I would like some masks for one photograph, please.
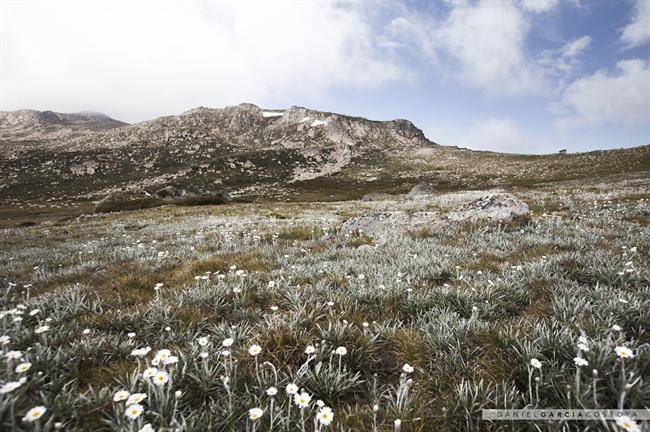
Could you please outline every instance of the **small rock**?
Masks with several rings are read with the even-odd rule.
[[[378,201],[385,201],[394,200],[395,198],[394,196],[387,193],[379,192],[374,192],[364,195],[361,199],[361,201],[367,202]]]
[[[427,182],[423,182],[415,185],[408,194],[407,197],[411,199],[425,198],[428,197],[433,196],[438,194],[438,192],[432,184]]]

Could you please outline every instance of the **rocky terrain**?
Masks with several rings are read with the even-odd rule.
[[[650,166],[650,147],[585,153],[532,156],[479,152],[437,145],[426,139],[421,130],[406,120],[376,121],[296,107],[284,110],[263,109],[249,103],[221,109],[195,108],[182,114],[129,125],[98,114],[65,114],[31,111],[0,113],[0,205],[15,207],[61,207],[88,204],[116,194],[144,197],[168,186],[209,194],[224,191],[233,197],[242,199],[331,200],[358,198],[372,192],[402,193],[423,180],[442,190],[513,186],[630,172],[647,172]]]
[[[90,132],[111,129],[127,125],[126,123],[113,119],[101,113],[83,112],[70,114],[48,111],[24,110],[9,112],[0,112],[0,140],[15,143],[20,147],[31,142],[49,142],[66,138],[81,136]],[[13,149],[5,146],[2,153],[11,154]]]

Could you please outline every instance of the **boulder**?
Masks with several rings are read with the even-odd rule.
[[[438,192],[433,184],[428,182],[422,182],[417,184],[411,189],[407,195],[411,197],[424,196],[437,195]]]
[[[528,205],[514,195],[507,193],[495,193],[483,196],[462,206],[460,210],[449,217],[450,220],[458,221],[473,220],[488,220],[492,222],[509,224],[529,219],[530,211]]]
[[[394,211],[392,212],[384,212],[359,216],[351,218],[343,223],[341,229],[344,232],[357,232],[372,237],[377,243],[383,243],[393,237],[400,236],[410,231],[415,231],[423,227],[427,227],[431,228],[438,226],[442,223],[439,214],[432,212],[416,212]]]
[[[370,236],[378,243],[383,243],[392,238],[401,236],[409,232],[416,232],[424,228],[433,230],[442,226],[468,221],[473,222],[485,221],[491,223],[500,223],[509,224],[528,221],[529,209],[527,205],[517,197],[507,193],[492,193],[481,197],[463,205],[457,210],[442,214],[437,212],[425,211],[408,212],[404,211],[393,211],[362,215],[354,217],[344,222],[341,227],[342,232],[358,232]]]
[[[88,160],[81,163],[71,165],[70,170],[72,174],[77,176],[94,175],[98,169],[99,165],[96,161],[92,160]]]
[[[156,191],[154,194],[156,196],[163,199],[171,199],[180,197],[186,194],[185,190],[183,190],[171,185],[165,187]]]
[[[379,192],[374,192],[364,195],[361,199],[361,201],[367,202],[378,201],[385,201],[394,200],[395,198],[396,197],[387,193]]]
[[[415,185],[407,195],[407,198],[412,199],[424,198],[432,196],[439,194],[433,185],[433,184],[427,182],[423,182]]]

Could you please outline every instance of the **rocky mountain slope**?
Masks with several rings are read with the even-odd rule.
[[[88,132],[106,130],[127,125],[126,123],[113,119],[103,114],[90,112],[69,113],[58,113],[50,111],[20,110],[9,112],[0,112],[0,140],[17,142],[23,144],[27,141],[53,140],[83,135]]]
[[[440,146],[426,139],[422,131],[406,120],[376,121],[296,107],[284,110],[265,110],[250,103],[221,109],[195,108],[182,114],[129,125],[96,113],[64,114],[26,110],[0,114],[0,203],[7,205],[59,205],[96,200],[113,193],[146,194],[169,185],[204,192],[225,189],[232,195],[241,197],[303,200],[356,198],[373,191],[402,192],[423,179],[442,189],[459,188],[479,188],[595,176],[614,173],[647,171],[650,164],[650,147],[567,155],[528,156],[481,152]]]

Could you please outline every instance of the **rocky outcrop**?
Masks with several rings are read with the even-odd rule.
[[[361,199],[361,201],[367,202],[380,201],[387,201],[394,200],[398,198],[397,196],[382,192],[375,192],[364,195]]]
[[[99,165],[96,161],[92,160],[88,160],[83,162],[79,164],[75,164],[71,165],[70,169],[73,175],[80,176],[90,175],[94,175]]]
[[[186,191],[171,185],[169,185],[157,190],[154,194],[155,196],[162,199],[173,199],[178,198],[185,195]]]
[[[425,198],[437,195],[438,193],[436,189],[433,184],[427,182],[423,182],[415,185],[410,191],[407,195],[407,199],[418,199]]]
[[[103,114],[90,112],[70,113],[60,113],[49,111],[20,110],[14,111],[0,112],[0,140],[22,141],[27,140],[46,140],[68,138],[79,136],[90,132],[103,131],[124,126],[127,124],[111,118]]]
[[[508,224],[526,220],[529,216],[530,212],[527,204],[512,194],[504,193],[494,193],[479,198],[465,205],[457,212],[450,215],[449,220],[453,221],[480,220],[488,220],[492,222]]]
[[[416,232],[424,228],[433,229],[449,224],[465,222],[474,222],[485,221],[491,223],[499,223],[510,224],[515,222],[526,221],[529,214],[528,206],[522,201],[513,195],[503,193],[495,193],[486,195],[470,202],[462,205],[458,209],[443,213],[428,211],[399,211],[383,212],[358,216],[345,221],[340,229],[344,232],[358,232],[370,236],[378,243],[382,243],[392,238],[397,237],[409,232]]]

